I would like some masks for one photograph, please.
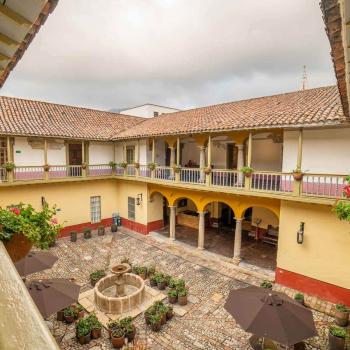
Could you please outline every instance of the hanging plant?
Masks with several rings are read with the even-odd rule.
[[[83,162],[81,166],[82,168],[84,171],[87,167],[87,163],[84,162],[84,164]]]
[[[114,170],[115,169],[117,165],[114,161],[110,161],[109,164],[110,167]]]
[[[50,165],[49,164],[45,164],[44,167],[44,171],[47,172],[50,170]]]
[[[133,164],[135,168],[135,169],[139,169],[140,167],[140,163],[136,162],[133,163],[135,164]]]
[[[128,165],[128,163],[126,162],[122,162],[118,164],[118,166],[125,169]]]
[[[243,166],[240,170],[245,176],[250,177],[254,170],[254,169],[248,166]]]
[[[4,164],[3,165],[2,167],[4,168],[9,172],[13,171],[15,168],[15,164],[12,162],[8,162]]]
[[[175,166],[172,166],[172,168],[175,174],[176,173],[180,173],[181,169],[181,166],[177,165],[173,165]]]
[[[211,168],[210,166],[204,168],[204,173],[207,175],[211,174],[212,169]]]
[[[299,168],[295,169],[292,172],[293,177],[295,181],[301,181],[303,177],[303,173],[301,169]]]
[[[152,172],[156,167],[156,163],[150,163],[146,166],[148,166],[148,170],[149,168]]]

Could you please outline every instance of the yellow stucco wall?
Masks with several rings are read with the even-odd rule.
[[[57,217],[60,223],[64,223],[64,226],[68,226],[88,222],[90,222],[90,196],[101,196],[101,215],[102,219],[111,217],[113,212],[117,211],[118,205],[118,198],[117,185],[115,180],[98,180],[100,181],[77,182],[48,184],[43,184],[19,186],[0,188],[0,206],[4,207],[8,205],[15,204],[21,202],[26,203],[30,203],[37,208],[41,208],[41,197],[43,196],[50,205],[56,204],[58,209]]]
[[[277,267],[326,282],[350,289],[350,224],[348,223],[339,221],[331,210],[330,206],[311,204],[307,204],[284,201],[281,203],[279,241],[278,246]],[[296,235],[301,221],[305,222],[304,244],[297,244],[296,239]]]

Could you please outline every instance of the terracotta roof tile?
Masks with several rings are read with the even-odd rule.
[[[246,129],[296,127],[306,127],[328,125],[338,125],[348,122],[343,112],[338,90],[336,86],[330,86],[259,98],[227,103],[161,115],[144,121],[134,127],[115,134],[115,139],[155,136],[163,135],[226,131]]]
[[[109,140],[117,133],[125,129],[134,126],[145,119],[142,118],[83,108],[36,101],[0,96],[0,134],[56,137],[97,140]]]

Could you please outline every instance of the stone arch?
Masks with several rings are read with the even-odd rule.
[[[149,192],[149,197],[151,201],[152,199],[155,194],[159,194],[163,196],[168,202],[169,204],[170,202],[168,195],[164,190],[164,192],[158,189],[154,189]]]
[[[185,199],[190,200],[195,205],[196,209],[196,211],[198,211],[198,207],[196,202],[195,200],[190,197],[192,196],[180,196],[175,199],[173,199],[173,205],[177,207],[178,207],[178,204],[180,200]]]
[[[249,203],[247,203],[241,206],[240,205],[239,211],[237,215],[240,215],[241,218],[243,218],[245,213],[247,209],[254,207],[258,207],[270,210],[277,218],[279,221],[280,219],[280,208],[276,206],[267,204],[260,204],[262,203],[257,204],[253,202]]]

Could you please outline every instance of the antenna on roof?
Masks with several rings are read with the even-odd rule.
[[[307,79],[306,65],[304,65],[303,68],[302,83],[301,90],[303,90],[303,91],[307,89],[308,82]]]

